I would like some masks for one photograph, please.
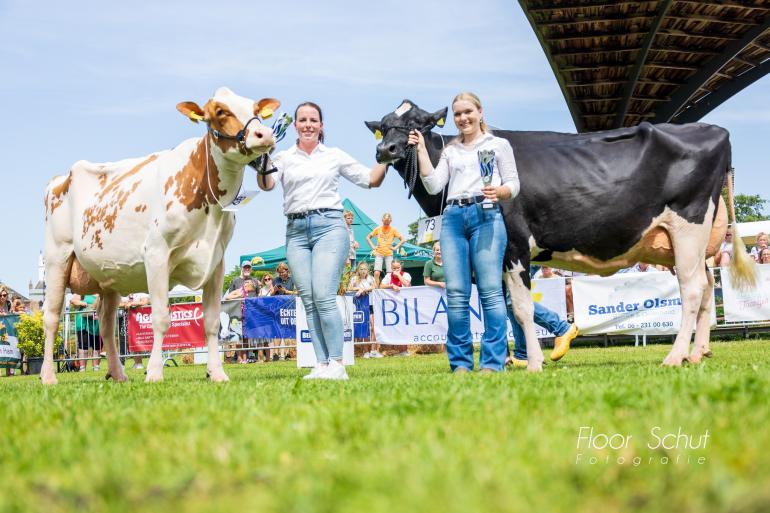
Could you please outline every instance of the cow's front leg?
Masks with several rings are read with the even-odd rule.
[[[207,372],[208,376],[212,382],[227,382],[229,379],[224,370],[219,353],[218,340],[218,335],[220,324],[220,315],[221,304],[220,299],[224,277],[224,270],[223,263],[221,260],[219,264],[215,269],[211,278],[204,284],[203,291],[203,316],[205,333],[208,347],[208,357]]]
[[[168,256],[167,254],[155,259],[150,258],[146,259],[146,265],[149,291],[151,299],[153,334],[153,344],[146,374],[146,382],[157,382],[163,380],[163,366],[162,343],[170,323],[168,299],[169,281]]]
[[[119,382],[124,382],[128,380],[119,358],[115,337],[115,323],[117,307],[120,301],[120,294],[113,291],[105,291],[102,295],[99,305],[100,331],[106,353],[107,353],[108,367],[107,377]]]
[[[517,265],[513,270],[504,272],[504,280],[509,292],[513,309],[513,314],[524,332],[526,342],[527,356],[528,361],[527,370],[533,372],[541,372],[544,359],[543,353],[536,335],[534,324],[534,308],[530,291],[523,281],[521,273],[525,272],[521,266]]]

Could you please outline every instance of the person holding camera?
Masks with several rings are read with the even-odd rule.
[[[282,262],[276,267],[276,275],[273,279],[273,295],[297,295],[297,290],[292,277],[290,275],[289,268],[286,263]]]

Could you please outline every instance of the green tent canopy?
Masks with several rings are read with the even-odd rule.
[[[344,210],[350,210],[353,214],[353,222],[352,226],[355,239],[359,245],[356,256],[358,262],[366,261],[371,263],[375,259],[370,248],[366,241],[366,236],[379,225],[348,199],[344,199],[343,204]],[[415,281],[422,282],[422,269],[425,263],[432,258],[432,251],[410,243],[405,243],[400,250],[400,254],[395,257],[401,261],[404,269],[411,269],[410,273]],[[280,262],[286,261],[285,245],[268,250],[251,254],[241,255],[239,263],[245,260],[251,260],[254,271],[267,270],[273,271]],[[419,268],[419,272],[414,271]]]

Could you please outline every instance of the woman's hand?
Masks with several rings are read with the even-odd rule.
[[[408,145],[416,145],[418,152],[425,152],[426,148],[424,138],[421,132],[415,129],[410,131],[408,137]]]
[[[510,189],[506,186],[494,186],[490,185],[482,188],[482,193],[484,194],[485,198],[494,201],[501,200],[505,200],[511,198],[511,193]]]

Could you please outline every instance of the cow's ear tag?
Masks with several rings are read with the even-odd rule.
[[[376,131],[375,129],[374,136],[377,141],[382,140],[383,136],[382,132],[378,129]]]
[[[205,118],[202,116],[194,112],[190,112],[188,115],[189,119],[194,122],[197,123]]]
[[[436,124],[439,127],[443,127],[445,124],[445,120],[443,117],[439,119]]]
[[[274,111],[271,107],[267,106],[264,106],[260,111],[260,117],[264,119],[268,119],[273,116],[274,112]]]

